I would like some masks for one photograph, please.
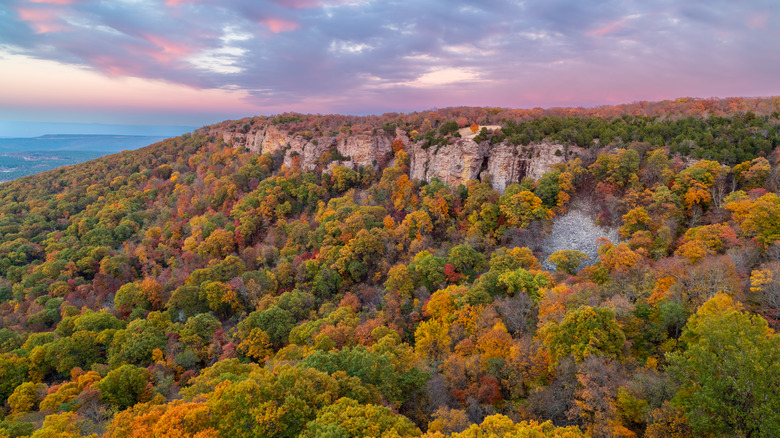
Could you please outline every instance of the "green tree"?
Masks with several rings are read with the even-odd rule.
[[[208,359],[208,347],[215,332],[221,328],[221,324],[217,318],[208,313],[204,313],[195,316],[188,319],[184,326],[180,331],[180,341],[191,349],[197,354],[201,361]]]
[[[151,373],[146,369],[127,364],[109,372],[99,383],[98,386],[101,392],[101,396],[105,401],[114,405],[121,410],[125,409],[139,402],[144,402],[150,400],[152,396]]]
[[[119,329],[124,328],[125,323],[106,311],[95,312],[88,309],[86,312],[75,319],[74,324],[74,331],[84,330],[85,331],[100,332],[107,329]]]
[[[167,342],[166,331],[170,324],[166,313],[151,312],[146,319],[139,319],[130,323],[127,328],[116,332],[108,350],[108,363],[113,367],[128,363],[144,366],[152,362],[152,352],[156,349],[164,350]]]
[[[557,202],[560,189],[558,182],[558,178],[561,173],[559,170],[547,172],[537,181],[534,192],[543,202],[546,207],[551,208],[555,207]]]
[[[174,320],[182,320],[203,312],[207,312],[209,308],[207,300],[201,297],[200,287],[193,284],[186,284],[180,286],[173,291],[165,307],[170,311],[173,316]]]
[[[570,354],[579,362],[592,355],[596,355],[614,359],[621,358],[626,337],[616,319],[613,309],[602,307],[595,308],[588,306],[582,306],[575,310],[568,312],[560,324],[552,323],[542,329],[546,344],[550,350],[553,362]]]
[[[669,370],[683,385],[673,401],[685,410],[689,422],[697,433],[731,436],[768,437],[775,436],[780,427],[780,339],[761,317],[743,312],[740,305],[724,294],[718,294],[702,305],[695,315],[690,318],[681,337],[684,347],[681,352],[668,354]]]
[[[140,286],[135,283],[127,283],[116,292],[114,300],[114,310],[124,317],[128,316],[132,319],[141,317],[144,311],[149,310],[150,306]]]
[[[347,348],[334,352],[316,351],[301,362],[302,366],[310,367],[331,374],[341,371],[352,377],[358,377],[364,384],[372,385],[380,390],[386,400],[399,406],[414,395],[425,382],[427,375],[409,364],[400,362],[389,352],[373,352],[362,346]]]
[[[428,250],[417,253],[408,268],[409,272],[417,285],[425,286],[429,292],[435,291],[445,282],[444,269],[446,262],[446,258],[434,256]]]
[[[543,287],[548,287],[552,285],[550,279],[548,278],[549,274],[540,272],[535,274],[522,268],[515,269],[517,270],[508,271],[498,275],[498,283],[499,289],[512,297],[520,292],[526,293],[535,301],[539,301],[539,289]]]
[[[25,381],[30,370],[30,361],[26,358],[21,358],[14,354],[2,354],[0,357],[0,401],[4,403],[13,392],[16,387]]]
[[[315,369],[297,366],[279,365],[272,370],[259,367],[246,378],[235,383],[224,383],[217,386],[214,392],[208,395],[208,405],[211,411],[214,424],[222,436],[239,437],[298,437],[310,421],[314,420],[319,411],[342,397],[354,398],[363,403],[374,403],[376,398],[353,377],[346,377],[343,373],[329,374]]]
[[[277,348],[284,346],[287,342],[289,334],[296,322],[294,317],[288,311],[276,306],[274,306],[266,310],[253,312],[247,316],[247,318],[239,324],[238,328],[243,337],[248,337],[254,328],[260,329],[269,335],[269,341]]]
[[[448,253],[448,260],[458,272],[466,276],[469,280],[473,280],[477,273],[484,269],[487,264],[484,255],[468,245],[462,244],[450,249]]]

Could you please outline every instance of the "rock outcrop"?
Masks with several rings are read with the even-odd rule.
[[[493,145],[486,141],[479,143],[469,138],[458,138],[445,145],[426,147],[424,141],[412,142],[403,130],[397,128],[394,134],[388,135],[381,130],[373,134],[362,133],[333,136],[324,136],[307,139],[300,135],[290,134],[271,124],[263,126],[254,126],[246,132],[222,127],[203,128],[202,133],[220,137],[227,143],[258,153],[284,152],[284,165],[291,166],[296,163],[305,169],[312,170],[319,166],[329,169],[329,164],[334,161],[354,169],[360,166],[382,166],[392,157],[392,143],[397,139],[402,140],[410,156],[410,178],[428,181],[436,178],[453,187],[466,183],[470,180],[489,178],[494,188],[501,193],[510,185],[526,178],[538,179],[556,163],[561,163],[584,152],[582,148],[544,142],[525,146],[512,144],[506,141]]]
[[[501,193],[512,183],[519,182],[524,178],[530,178],[537,181],[546,172],[550,170],[555,164],[562,163],[569,159],[582,153],[584,149],[574,146],[567,146],[545,142],[533,144],[527,146],[515,145],[504,141],[490,150],[488,154],[487,172],[490,176],[493,187]]]
[[[492,146],[487,142],[477,143],[470,139],[459,139],[449,145],[424,149],[417,143],[410,148],[410,177],[428,181],[436,177],[453,187],[473,179],[490,179],[492,185],[499,193],[503,193],[508,186],[527,177],[537,180],[554,166],[585,151],[581,148],[544,142],[527,146],[514,145],[506,141]]]
[[[435,177],[449,185],[455,187],[460,184],[464,184],[470,180],[478,178],[486,155],[485,146],[481,145],[470,139],[457,139],[454,143],[437,147],[422,148],[422,143],[413,144],[409,149],[410,159],[410,179],[416,178],[422,180],[430,181]]]

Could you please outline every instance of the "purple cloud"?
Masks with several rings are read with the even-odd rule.
[[[260,108],[312,108],[351,113],[394,111],[457,105],[531,106],[587,105],[690,95],[702,96],[779,94],[780,52],[775,46],[780,36],[780,9],[774,1],[615,1],[583,2],[579,0],[489,1],[435,0],[412,2],[356,0],[169,0],[165,1],[11,0],[0,6],[0,46],[30,56],[84,66],[108,75],[141,77],[203,88],[245,89]]]

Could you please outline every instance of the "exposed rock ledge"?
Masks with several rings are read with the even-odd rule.
[[[246,133],[216,128],[204,128],[202,132],[208,135],[221,136],[225,142],[258,153],[271,153],[284,149],[284,163],[289,167],[297,160],[302,168],[312,170],[317,166],[317,160],[325,153],[335,149],[340,156],[349,157],[351,161],[341,163],[354,168],[361,166],[379,166],[388,161],[392,153],[392,143],[396,138],[403,141],[410,156],[410,179],[430,180],[437,178],[453,187],[471,180],[490,178],[493,187],[502,194],[507,186],[526,177],[538,179],[556,163],[561,163],[583,152],[582,148],[544,142],[525,146],[512,144],[508,142],[492,145],[485,141],[478,143],[468,138],[459,138],[446,145],[423,148],[424,142],[412,142],[404,131],[398,128],[392,136],[380,132],[376,135],[362,134],[341,135],[337,137],[326,136],[307,139],[299,135],[291,135],[272,125],[254,127]]]

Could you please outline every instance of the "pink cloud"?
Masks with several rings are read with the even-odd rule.
[[[631,15],[622,17],[618,20],[611,22],[599,28],[590,31],[585,34],[591,36],[595,36],[600,38],[608,34],[615,33],[626,27],[630,20],[631,20],[639,16],[637,15]]]
[[[298,9],[313,8],[319,6],[321,2],[317,0],[274,0],[278,5],[288,8]]]
[[[165,0],[165,4],[168,6],[175,6],[181,4],[191,3],[195,3],[198,1],[196,0]]]
[[[146,54],[152,57],[159,62],[163,63],[167,63],[173,60],[178,59],[191,52],[191,48],[187,45],[171,41],[156,35],[147,35],[143,38],[155,46],[153,50],[143,50]]]
[[[328,5],[338,5],[350,2],[352,0],[272,0],[277,4],[283,7],[287,8],[296,9],[300,9],[315,8]]]
[[[32,3],[41,3],[45,4],[62,5],[70,5],[76,3],[76,0],[28,0]]]
[[[618,22],[614,22],[600,28],[589,31],[586,35],[593,36],[602,37],[607,34],[612,33],[622,28],[624,25],[622,21]]]
[[[261,23],[266,25],[273,33],[287,32],[296,30],[299,26],[299,23],[292,21],[282,19],[274,18],[268,18],[261,20]]]
[[[107,73],[110,75],[119,77],[124,76],[134,76],[139,72],[133,72],[121,66],[119,61],[115,57],[96,55],[89,58],[90,63],[99,71]]]
[[[58,17],[60,14],[60,10],[49,9],[18,8],[16,11],[22,21],[27,22],[30,27],[38,34],[53,32],[67,29],[68,28],[58,21]]]

